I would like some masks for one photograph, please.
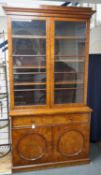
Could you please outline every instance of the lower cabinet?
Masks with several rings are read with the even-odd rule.
[[[56,117],[58,118],[57,125],[56,123],[52,123],[53,119],[48,125],[48,122],[38,125],[36,120],[36,125],[24,125],[18,126],[19,121],[15,122],[17,125],[12,128],[12,143],[13,167],[29,165],[33,165],[35,166],[40,165],[56,164],[60,162],[60,163],[78,161],[88,159],[89,153],[89,119],[90,121],[88,113],[87,115],[82,116],[82,120],[81,117],[79,120],[79,117],[75,118],[75,116],[64,116],[64,118],[67,117],[65,122],[61,122],[60,123],[62,115],[59,119],[59,116],[54,116],[54,122]],[[23,120],[25,120],[24,117]],[[48,116],[47,119],[48,121]]]

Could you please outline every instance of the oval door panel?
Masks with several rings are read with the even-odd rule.
[[[65,156],[75,156],[81,153],[84,145],[84,137],[80,131],[74,130],[68,130],[70,131],[66,131],[60,135],[58,141],[57,146],[58,152]]]
[[[27,134],[21,137],[19,141],[18,140],[17,149],[18,153],[20,157],[21,158],[26,160],[33,161],[38,159],[42,157],[43,157],[47,150],[47,142],[45,138],[45,136],[44,138],[41,134],[37,133],[30,133],[28,134]]]

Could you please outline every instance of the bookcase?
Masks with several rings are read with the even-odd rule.
[[[91,8],[69,7],[45,6],[39,6],[31,9],[27,8],[4,7],[5,10],[8,16],[8,32],[9,54],[9,63],[10,67],[9,71],[10,75],[10,112],[11,122],[12,144],[12,168],[13,172],[24,171],[49,167],[85,163],[89,162],[89,144],[90,122],[90,114],[92,110],[87,105],[87,91],[88,63],[89,41],[90,19],[91,15],[95,12]]]

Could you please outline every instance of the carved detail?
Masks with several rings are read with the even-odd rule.
[[[57,142],[57,148],[58,152],[62,154],[63,156],[70,157],[79,155],[82,151],[84,146],[84,136],[80,131],[76,130],[66,130],[66,131],[62,133],[59,137],[58,141]]]
[[[43,157],[47,151],[47,142],[45,137],[38,133],[34,132],[33,133],[29,133],[22,136],[19,140],[17,146],[17,151],[20,158],[26,160],[30,161],[34,161],[39,159]]]

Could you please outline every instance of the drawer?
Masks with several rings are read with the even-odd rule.
[[[42,116],[32,116],[20,117],[16,117],[12,118],[12,127],[17,127],[21,126],[19,127],[23,126],[21,127],[32,126],[30,127],[35,126],[42,126],[46,125],[44,126],[53,125],[68,124],[75,122],[73,123],[77,123],[80,122],[78,123],[84,122],[82,123],[86,122],[86,123],[90,121],[90,117],[89,113],[85,114],[74,114],[58,115],[54,115],[48,116],[50,115],[44,116],[46,115]]]

